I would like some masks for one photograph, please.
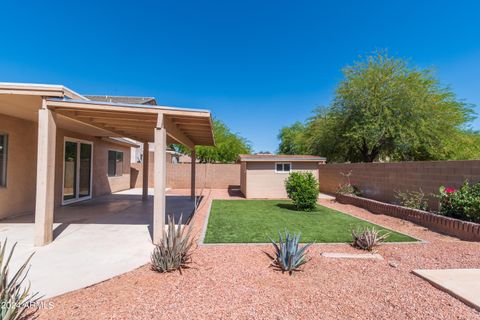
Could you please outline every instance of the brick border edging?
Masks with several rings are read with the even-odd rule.
[[[366,209],[375,214],[383,214],[407,220],[427,228],[433,231],[456,237],[462,240],[473,241],[480,241],[480,224],[460,220],[435,214],[420,210],[400,206],[386,203],[366,198],[358,197],[353,195],[337,194],[336,197],[336,201],[343,204],[351,204]]]

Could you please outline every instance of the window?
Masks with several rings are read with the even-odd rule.
[[[278,173],[290,173],[291,171],[291,163],[286,163],[286,162],[284,163],[276,163],[275,166],[275,172]]]
[[[108,153],[108,176],[110,177],[123,175],[123,152],[109,150]]]
[[[7,157],[8,139],[8,135],[4,134],[0,134],[0,187],[5,187],[6,185],[7,165]]]

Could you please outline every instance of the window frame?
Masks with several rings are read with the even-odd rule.
[[[117,149],[108,149],[107,154],[107,177],[109,178],[122,177],[124,174],[123,169],[125,158],[125,152]],[[110,152],[114,152],[115,154],[115,173],[114,175],[110,175],[110,169],[109,171],[110,161]],[[119,153],[122,154],[122,167],[121,174],[117,174],[117,158]]]
[[[8,133],[4,132],[0,132],[0,136],[4,136],[4,140],[5,154],[4,160],[1,164],[0,162],[0,166],[2,166],[3,172],[4,173],[3,182],[0,178],[0,188],[7,188],[8,168],[8,158],[9,154],[8,150],[9,144],[9,137]]]
[[[290,162],[275,162],[275,167],[274,165],[275,173],[284,174],[288,174],[292,172],[292,163]],[[282,169],[281,171],[277,170],[277,166],[279,165],[282,165]],[[284,170],[285,166],[285,165],[289,165],[289,169],[288,171]]]

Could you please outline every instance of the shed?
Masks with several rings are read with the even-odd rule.
[[[280,199],[288,197],[285,188],[284,182],[291,172],[303,171],[312,172],[318,180],[318,165],[326,163],[326,158],[317,156],[307,155],[283,155],[261,154],[255,155],[245,154],[239,156],[239,161],[241,165],[241,177],[240,181],[242,194],[247,198],[272,199]]]

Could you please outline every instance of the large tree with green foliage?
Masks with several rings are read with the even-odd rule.
[[[329,108],[319,109],[307,123],[304,132],[296,135],[303,137],[300,146],[312,153],[326,156],[331,161],[349,161],[356,162],[453,159],[468,159],[480,157],[480,145],[472,148],[470,144],[479,142],[479,134],[466,130],[465,125],[473,118],[473,112],[469,105],[457,99],[454,93],[448,88],[441,86],[430,70],[426,70],[410,67],[405,60],[394,58],[383,52],[379,52],[343,69],[344,78],[337,87],[334,100]]]
[[[196,148],[196,156],[199,161],[203,163],[212,163],[216,162],[223,163],[228,163],[235,162],[237,159],[239,154],[246,154],[251,153],[251,147],[249,142],[244,138],[230,131],[230,130],[221,120],[213,120],[213,131],[216,145],[214,147],[198,146]],[[188,154],[191,154],[190,150],[182,145],[175,145],[174,148],[178,151]]]
[[[278,152],[281,154],[291,154],[289,155],[298,154],[304,154],[306,149],[304,135],[305,131],[305,127],[303,123],[296,121],[293,125],[282,128],[277,138],[281,141]]]

